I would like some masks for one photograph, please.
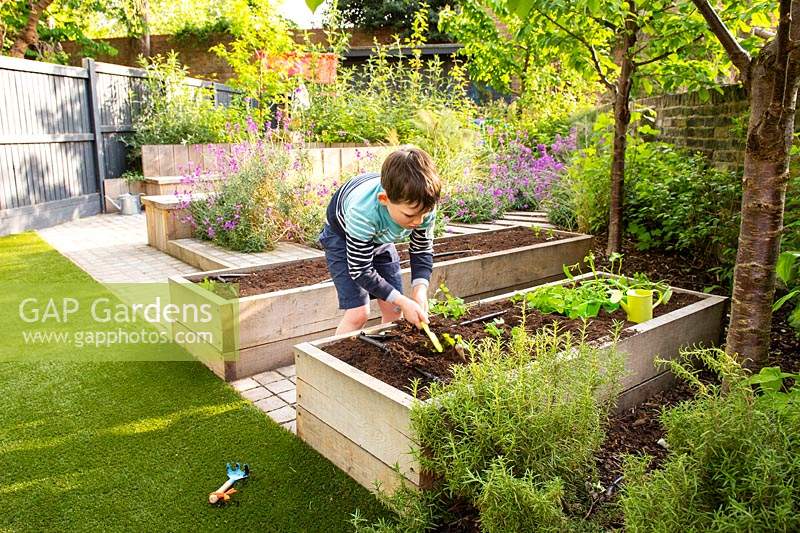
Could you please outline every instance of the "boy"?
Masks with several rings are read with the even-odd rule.
[[[327,222],[320,236],[320,242],[324,249],[329,269],[337,291],[339,306],[345,313],[337,329],[337,334],[360,330],[368,320],[370,295],[377,298],[384,322],[394,321],[402,315],[416,327],[428,322],[427,292],[432,268],[432,245],[435,214],[434,208],[439,199],[441,186],[433,161],[427,153],[415,147],[397,149],[386,158],[379,173],[369,173],[356,176],[340,187],[332,198],[327,210]],[[404,297],[398,255],[394,242],[409,236],[410,240],[409,250],[412,279],[411,297]]]

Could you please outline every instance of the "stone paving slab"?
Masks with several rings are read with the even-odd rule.
[[[231,386],[240,393],[243,398],[251,402],[287,430],[296,433],[296,387],[295,382],[296,368],[294,364],[272,371],[268,371],[246,378],[231,382]]]
[[[123,215],[114,213],[91,216],[37,231],[43,240],[69,259],[95,279],[102,283],[152,282],[166,282],[169,276],[197,273],[198,270],[148,245],[147,240],[145,214]]]

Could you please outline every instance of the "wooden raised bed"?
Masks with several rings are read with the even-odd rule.
[[[242,297],[235,300],[221,300],[195,283],[213,275],[248,273],[291,265],[301,268],[306,259],[292,262],[254,267],[215,270],[186,276],[174,276],[169,279],[172,303],[207,303],[215,307],[226,306],[238,311],[239,340],[220,339],[212,345],[190,345],[184,346],[225,380],[230,381],[289,364],[293,361],[292,347],[302,341],[333,334],[343,313],[339,308],[333,282],[326,282],[273,292]],[[469,301],[562,278],[564,265],[581,262],[592,247],[593,237],[586,235],[555,231],[562,239],[502,251],[436,262],[431,276],[431,291],[444,282],[454,292]],[[410,287],[410,268],[402,269],[404,286]],[[175,322],[175,331],[192,330],[193,325]],[[380,315],[376,308],[371,317],[376,318]],[[229,312],[213,316],[226,316],[233,313]],[[441,239],[459,238],[452,236]]]
[[[201,145],[142,145],[142,155],[143,175],[147,178],[178,176],[186,173],[191,169],[199,169],[203,172],[218,172],[218,152],[230,153],[232,144],[205,144]],[[308,157],[311,166],[309,178],[313,182],[337,180],[357,174],[363,165],[359,163],[359,157],[364,158],[369,154],[380,162],[393,147],[389,146],[346,146],[320,147],[310,145],[302,149]],[[163,192],[151,192],[146,194],[163,194]]]
[[[295,349],[297,380],[297,428],[298,436],[364,486],[374,490],[374,481],[379,481],[384,489],[392,491],[401,483],[393,467],[397,465],[406,480],[414,486],[424,488],[429,481],[421,472],[411,453],[414,446],[410,429],[410,409],[413,399],[410,395],[344,362],[324,350],[327,346],[354,335],[350,334],[297,345]],[[674,288],[675,293],[691,294],[698,298],[696,302],[627,329],[629,335],[618,342],[617,349],[624,355],[626,372],[622,385],[622,394],[616,408],[623,409],[639,403],[656,392],[671,387],[673,377],[670,373],[655,367],[654,358],[671,359],[678,355],[680,348],[699,343],[707,345],[718,343],[721,334],[726,298]],[[490,303],[510,297],[512,292],[475,303]],[[395,327],[391,324],[371,328],[368,332],[375,333]],[[560,280],[551,284],[568,283]],[[575,279],[593,276],[589,274]]]

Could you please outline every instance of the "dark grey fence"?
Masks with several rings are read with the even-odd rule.
[[[120,139],[132,130],[132,116],[135,112],[133,100],[143,89],[145,70],[84,60],[82,67],[68,67],[0,56],[0,235],[45,227],[75,218],[99,213],[102,209],[103,179],[118,177],[126,169],[126,148]],[[192,79],[187,79],[189,85],[213,87],[216,102],[224,105],[230,102],[234,90],[222,84]]]

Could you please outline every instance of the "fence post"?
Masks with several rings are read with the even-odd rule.
[[[82,66],[87,69],[88,75],[88,90],[87,90],[89,105],[91,128],[94,138],[94,154],[97,184],[100,195],[101,212],[106,213],[105,192],[104,180],[106,173],[104,148],[101,127],[100,105],[98,87],[98,79],[95,60],[85,57],[82,61]]]

